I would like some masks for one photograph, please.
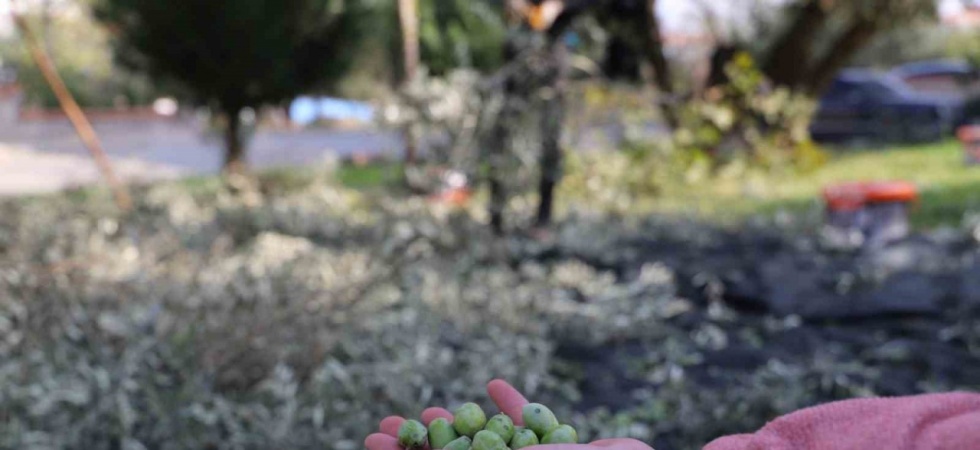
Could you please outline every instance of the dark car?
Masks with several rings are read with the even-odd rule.
[[[860,139],[881,142],[922,142],[939,140],[953,135],[957,127],[969,119],[968,111],[976,110],[976,98],[960,93],[928,93],[916,91],[894,74],[884,74],[868,70],[853,69],[845,71],[837,77],[820,101],[819,108],[811,128],[814,139],[825,142]]]
[[[900,79],[914,91],[929,94],[949,94],[973,96],[980,88],[980,71],[967,61],[951,59],[921,61],[900,65],[891,70],[890,74]]]

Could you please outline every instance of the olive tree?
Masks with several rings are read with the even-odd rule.
[[[226,119],[224,168],[228,172],[239,172],[246,168],[241,116],[243,110],[282,102],[308,90],[328,87],[345,73],[356,51],[359,33],[364,27],[363,2],[350,0],[93,0],[94,15],[111,31],[116,58],[124,65],[144,72],[157,79],[175,82],[200,104],[211,108]]]
[[[838,72],[861,50],[880,34],[912,25],[921,20],[934,18],[936,14],[936,2],[931,0],[799,0],[790,3],[781,19],[783,23],[782,31],[776,34],[772,45],[761,55],[764,62],[763,71],[774,83],[813,95],[819,94]]]

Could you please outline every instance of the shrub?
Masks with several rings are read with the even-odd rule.
[[[681,126],[675,131],[674,142],[679,151],[701,152],[710,155],[718,166],[746,157],[749,163],[767,169],[779,169],[790,167],[809,169],[825,161],[809,135],[809,127],[816,106],[812,99],[783,87],[772,89],[762,73],[747,53],[740,53],[725,67],[729,82],[709,89],[704,98],[693,101],[684,107],[681,114]]]

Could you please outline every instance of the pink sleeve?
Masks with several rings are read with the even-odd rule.
[[[878,449],[901,450],[953,450],[980,449],[980,394],[953,393],[902,398],[849,400],[807,409],[777,419],[755,434],[721,438],[708,445],[705,450],[856,450]]]

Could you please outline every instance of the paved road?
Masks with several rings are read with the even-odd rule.
[[[190,119],[118,119],[97,121],[94,125],[120,176],[129,181],[152,181],[196,174],[212,174],[220,172],[222,156],[222,143],[218,136],[206,134],[198,123]],[[67,121],[6,122],[0,121],[0,196],[49,192],[100,182],[100,177],[88,153]],[[286,166],[308,166],[355,153],[401,155],[403,145],[398,133],[373,130],[343,130],[309,129],[297,131],[264,130],[259,132],[250,143],[248,158],[251,166],[259,169]],[[571,147],[582,151],[614,149],[625,137],[625,130],[613,125],[597,125],[565,136],[574,143]],[[661,125],[651,124],[638,132],[645,138],[663,137],[666,132]]]
[[[221,166],[222,150],[220,138],[206,134],[193,121],[176,119],[136,119],[95,122],[95,127],[107,151],[123,177],[129,180],[148,181],[194,174],[218,173]],[[0,195],[9,195],[55,191],[69,187],[99,182],[98,174],[87,152],[66,120],[50,122],[27,122],[0,124]],[[250,144],[249,161],[256,168],[309,165],[356,153],[385,154],[399,154],[402,144],[396,133],[367,130],[349,131],[314,129],[298,131],[260,131]]]

